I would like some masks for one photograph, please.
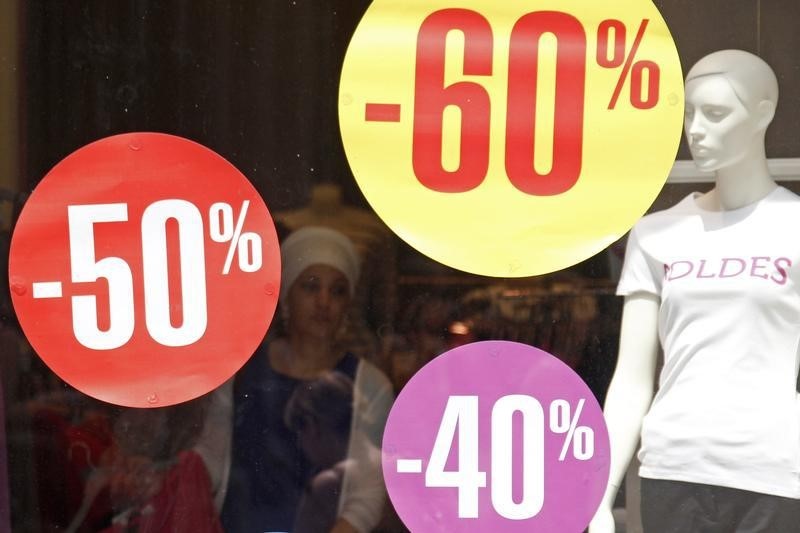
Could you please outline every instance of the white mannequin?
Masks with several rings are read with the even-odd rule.
[[[764,134],[774,115],[778,97],[778,88],[774,74],[764,62],[747,53],[733,50],[712,53],[700,60],[687,74],[685,132],[694,161],[700,169],[715,172],[715,189],[696,199],[697,205],[708,211],[729,211],[760,201],[778,186],[768,172],[764,146]],[[589,528],[590,533],[614,533],[612,505],[629,464],[637,449],[643,420],[653,400],[659,340],[658,331],[660,298],[650,293],[638,292],[625,297],[618,362],[608,393],[604,409],[611,442],[611,462],[609,484],[601,505]]]

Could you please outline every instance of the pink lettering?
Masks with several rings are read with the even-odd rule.
[[[719,276],[721,278],[735,277],[741,275],[745,271],[746,267],[746,262],[739,258],[723,258]],[[737,272],[732,271],[728,271],[727,268],[729,264],[734,264],[738,263],[739,269]]]
[[[671,281],[682,278],[687,276],[693,271],[694,267],[693,263],[689,261],[676,261],[671,264],[669,268],[669,274],[668,281]],[[680,267],[683,266],[684,271],[680,273]]]
[[[768,280],[783,286],[787,281],[789,276],[789,270],[792,265],[792,260],[786,257],[780,257],[774,260],[768,256],[751,256],[749,260],[733,257],[725,257],[718,261],[714,259],[700,259],[696,262],[688,260],[675,261],[668,265],[663,264],[665,281],[673,281],[693,275],[698,279],[729,278],[741,277],[747,271],[750,277]],[[770,262],[775,269],[770,273]]]
[[[774,263],[775,267],[779,274],[777,277],[774,274],[770,279],[776,283],[780,285],[784,285],[788,278],[788,269],[792,266],[792,262],[789,258],[783,257],[775,259]]]
[[[769,261],[770,257],[756,256],[752,258],[752,263],[750,271],[750,275],[753,277],[759,277],[765,279],[769,278],[767,274],[759,274],[756,272],[758,269],[762,269],[766,268],[766,264],[758,264],[762,261]]]
[[[706,266],[706,260],[704,260],[706,259],[700,260],[700,267],[697,274],[697,278],[713,278],[717,276],[714,273],[710,274],[704,275],[704,270]]]

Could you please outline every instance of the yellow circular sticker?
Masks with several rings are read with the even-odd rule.
[[[461,270],[487,276],[522,277],[557,271],[596,254],[624,234],[649,207],[664,184],[676,154],[683,120],[683,84],[678,54],[666,24],[651,0],[617,0],[613,2],[587,2],[583,0],[540,0],[536,2],[480,0],[374,0],[361,21],[350,44],[342,71],[339,100],[340,125],[347,157],[360,188],[376,213],[403,239],[428,257]]]

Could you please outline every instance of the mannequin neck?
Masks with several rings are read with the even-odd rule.
[[[777,186],[769,171],[763,145],[759,144],[755,149],[756,153],[749,153],[739,161],[716,171],[715,188],[700,199],[701,206],[706,209],[714,211],[726,211],[740,208],[758,201],[770,194]]]

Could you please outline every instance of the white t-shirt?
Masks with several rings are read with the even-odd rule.
[[[780,186],[759,202],[732,211],[714,212],[701,209],[692,194],[672,208],[646,216],[631,230],[618,295],[646,292],[660,296],[659,336],[664,352],[664,366],[659,379],[659,388],[642,426],[641,477],[710,484],[800,499],[800,403],[796,389],[800,330],[800,197]]]

